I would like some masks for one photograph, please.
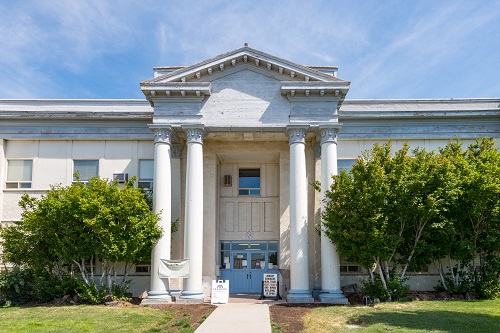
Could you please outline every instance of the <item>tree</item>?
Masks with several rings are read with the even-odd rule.
[[[131,265],[143,262],[149,258],[152,247],[162,232],[157,223],[159,217],[152,212],[147,203],[143,191],[134,187],[135,177],[121,187],[118,183],[96,177],[89,180],[88,185],[78,182],[66,188],[56,184],[39,199],[33,198],[26,194],[21,197],[20,205],[23,209],[22,218],[12,226],[1,230],[3,252],[4,260],[19,265],[41,268],[61,276],[66,272],[72,273],[77,272],[88,286],[93,283],[95,262],[99,260],[102,266],[101,286],[105,286],[110,292],[113,283],[123,286],[127,278]],[[117,283],[117,262],[126,263],[122,281]]]
[[[415,266],[418,258],[419,264],[430,262],[430,256],[425,256],[427,244],[424,236],[441,227],[446,221],[443,213],[448,210],[449,198],[453,196],[453,181],[447,172],[443,172],[448,166],[445,161],[435,154],[421,149],[414,149],[410,156],[408,143],[393,155],[390,142],[383,145],[376,144],[370,151],[364,152],[352,169],[350,175],[344,171],[334,178],[331,190],[326,193],[327,202],[323,217],[323,227],[327,236],[332,240],[341,254],[351,261],[357,262],[370,270],[372,282],[375,278],[371,272],[376,272],[390,299],[391,295],[388,285],[389,280],[398,279],[403,282],[408,268]]]
[[[498,297],[500,292],[500,152],[495,147],[495,141],[489,138],[477,139],[475,144],[469,145],[467,149],[463,151],[461,142],[451,142],[440,151],[443,156],[453,162],[460,189],[453,206],[448,215],[453,224],[447,231],[447,253],[449,261],[449,279],[445,278],[446,271],[441,261],[438,262],[442,285],[447,290],[452,290],[464,292],[474,292],[482,297]],[[472,276],[467,272],[470,264],[473,268]],[[457,263],[454,266],[452,260]]]

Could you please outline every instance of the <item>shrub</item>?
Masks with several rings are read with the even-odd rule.
[[[499,273],[494,267],[486,267],[482,270],[472,272],[465,270],[460,271],[458,281],[447,274],[444,278],[447,289],[447,291],[441,280],[434,289],[438,291],[446,291],[453,295],[462,295],[471,294],[480,299],[494,299],[500,297],[500,280]]]
[[[362,285],[361,291],[362,295],[368,297],[372,300],[378,299],[383,302],[386,301],[405,301],[410,300],[409,292],[410,286],[404,283],[408,280],[408,278],[390,277],[386,279],[387,290],[386,291],[379,276],[375,276],[373,281],[369,280],[362,281],[363,287]]]

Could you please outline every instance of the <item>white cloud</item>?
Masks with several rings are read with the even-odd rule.
[[[414,89],[429,90],[433,82],[421,82],[425,78],[432,77],[432,73],[438,69],[448,66],[460,58],[467,58],[466,46],[474,39],[482,38],[481,31],[487,26],[499,21],[500,15],[500,7],[491,8],[472,3],[460,3],[442,4],[438,2],[437,6],[426,8],[414,23],[406,25],[404,30],[393,35],[389,44],[383,45],[374,52],[370,52],[369,56],[362,58],[358,71],[353,80],[356,84],[356,95],[374,98],[384,92],[391,91],[395,96],[405,97],[412,94]],[[404,79],[406,85],[400,85]],[[462,71],[461,67],[455,70]]]
[[[130,90],[138,89],[135,80],[144,72],[133,66],[151,67],[165,65],[188,65],[242,46],[246,42],[252,47],[292,61],[308,65],[340,65],[339,77],[353,81],[350,97],[409,97],[423,87],[436,70],[449,74],[453,65],[462,62],[478,71],[484,71],[483,63],[499,69],[498,58],[500,27],[500,2],[449,1],[445,2],[426,1],[412,2],[388,1],[383,3],[360,1],[242,1],[190,1],[122,0],[118,2],[110,0],[63,0],[33,1],[0,2],[0,97],[67,97],[67,82],[78,83],[80,91],[89,96],[106,96],[106,88],[97,91],[83,82],[91,72],[94,81],[100,81],[99,72],[93,73],[95,67],[104,69],[117,63],[113,59],[125,59],[121,70],[110,68],[106,75],[116,72],[116,78],[107,78],[112,86],[114,80],[130,81]],[[498,84],[493,84],[484,90],[494,91]],[[480,61],[473,62],[472,57],[480,57]],[[468,76],[469,80],[478,76],[474,74]]]

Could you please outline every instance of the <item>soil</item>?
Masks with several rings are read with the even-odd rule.
[[[167,305],[161,305],[156,307],[166,311],[173,312],[174,314],[173,318],[169,322],[168,324],[163,327],[160,327],[160,329],[168,329],[168,332],[179,332],[185,329],[181,323],[185,320],[189,322],[190,327],[196,330],[207,317],[215,310],[216,306],[208,304],[189,304],[185,305],[175,304],[171,304]]]

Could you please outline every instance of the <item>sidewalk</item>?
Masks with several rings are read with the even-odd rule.
[[[241,333],[253,333],[257,332],[262,333],[271,333],[270,317],[268,304],[244,303],[230,303],[219,305],[205,321],[196,329],[195,333],[207,332],[228,333],[232,333],[236,332]]]

